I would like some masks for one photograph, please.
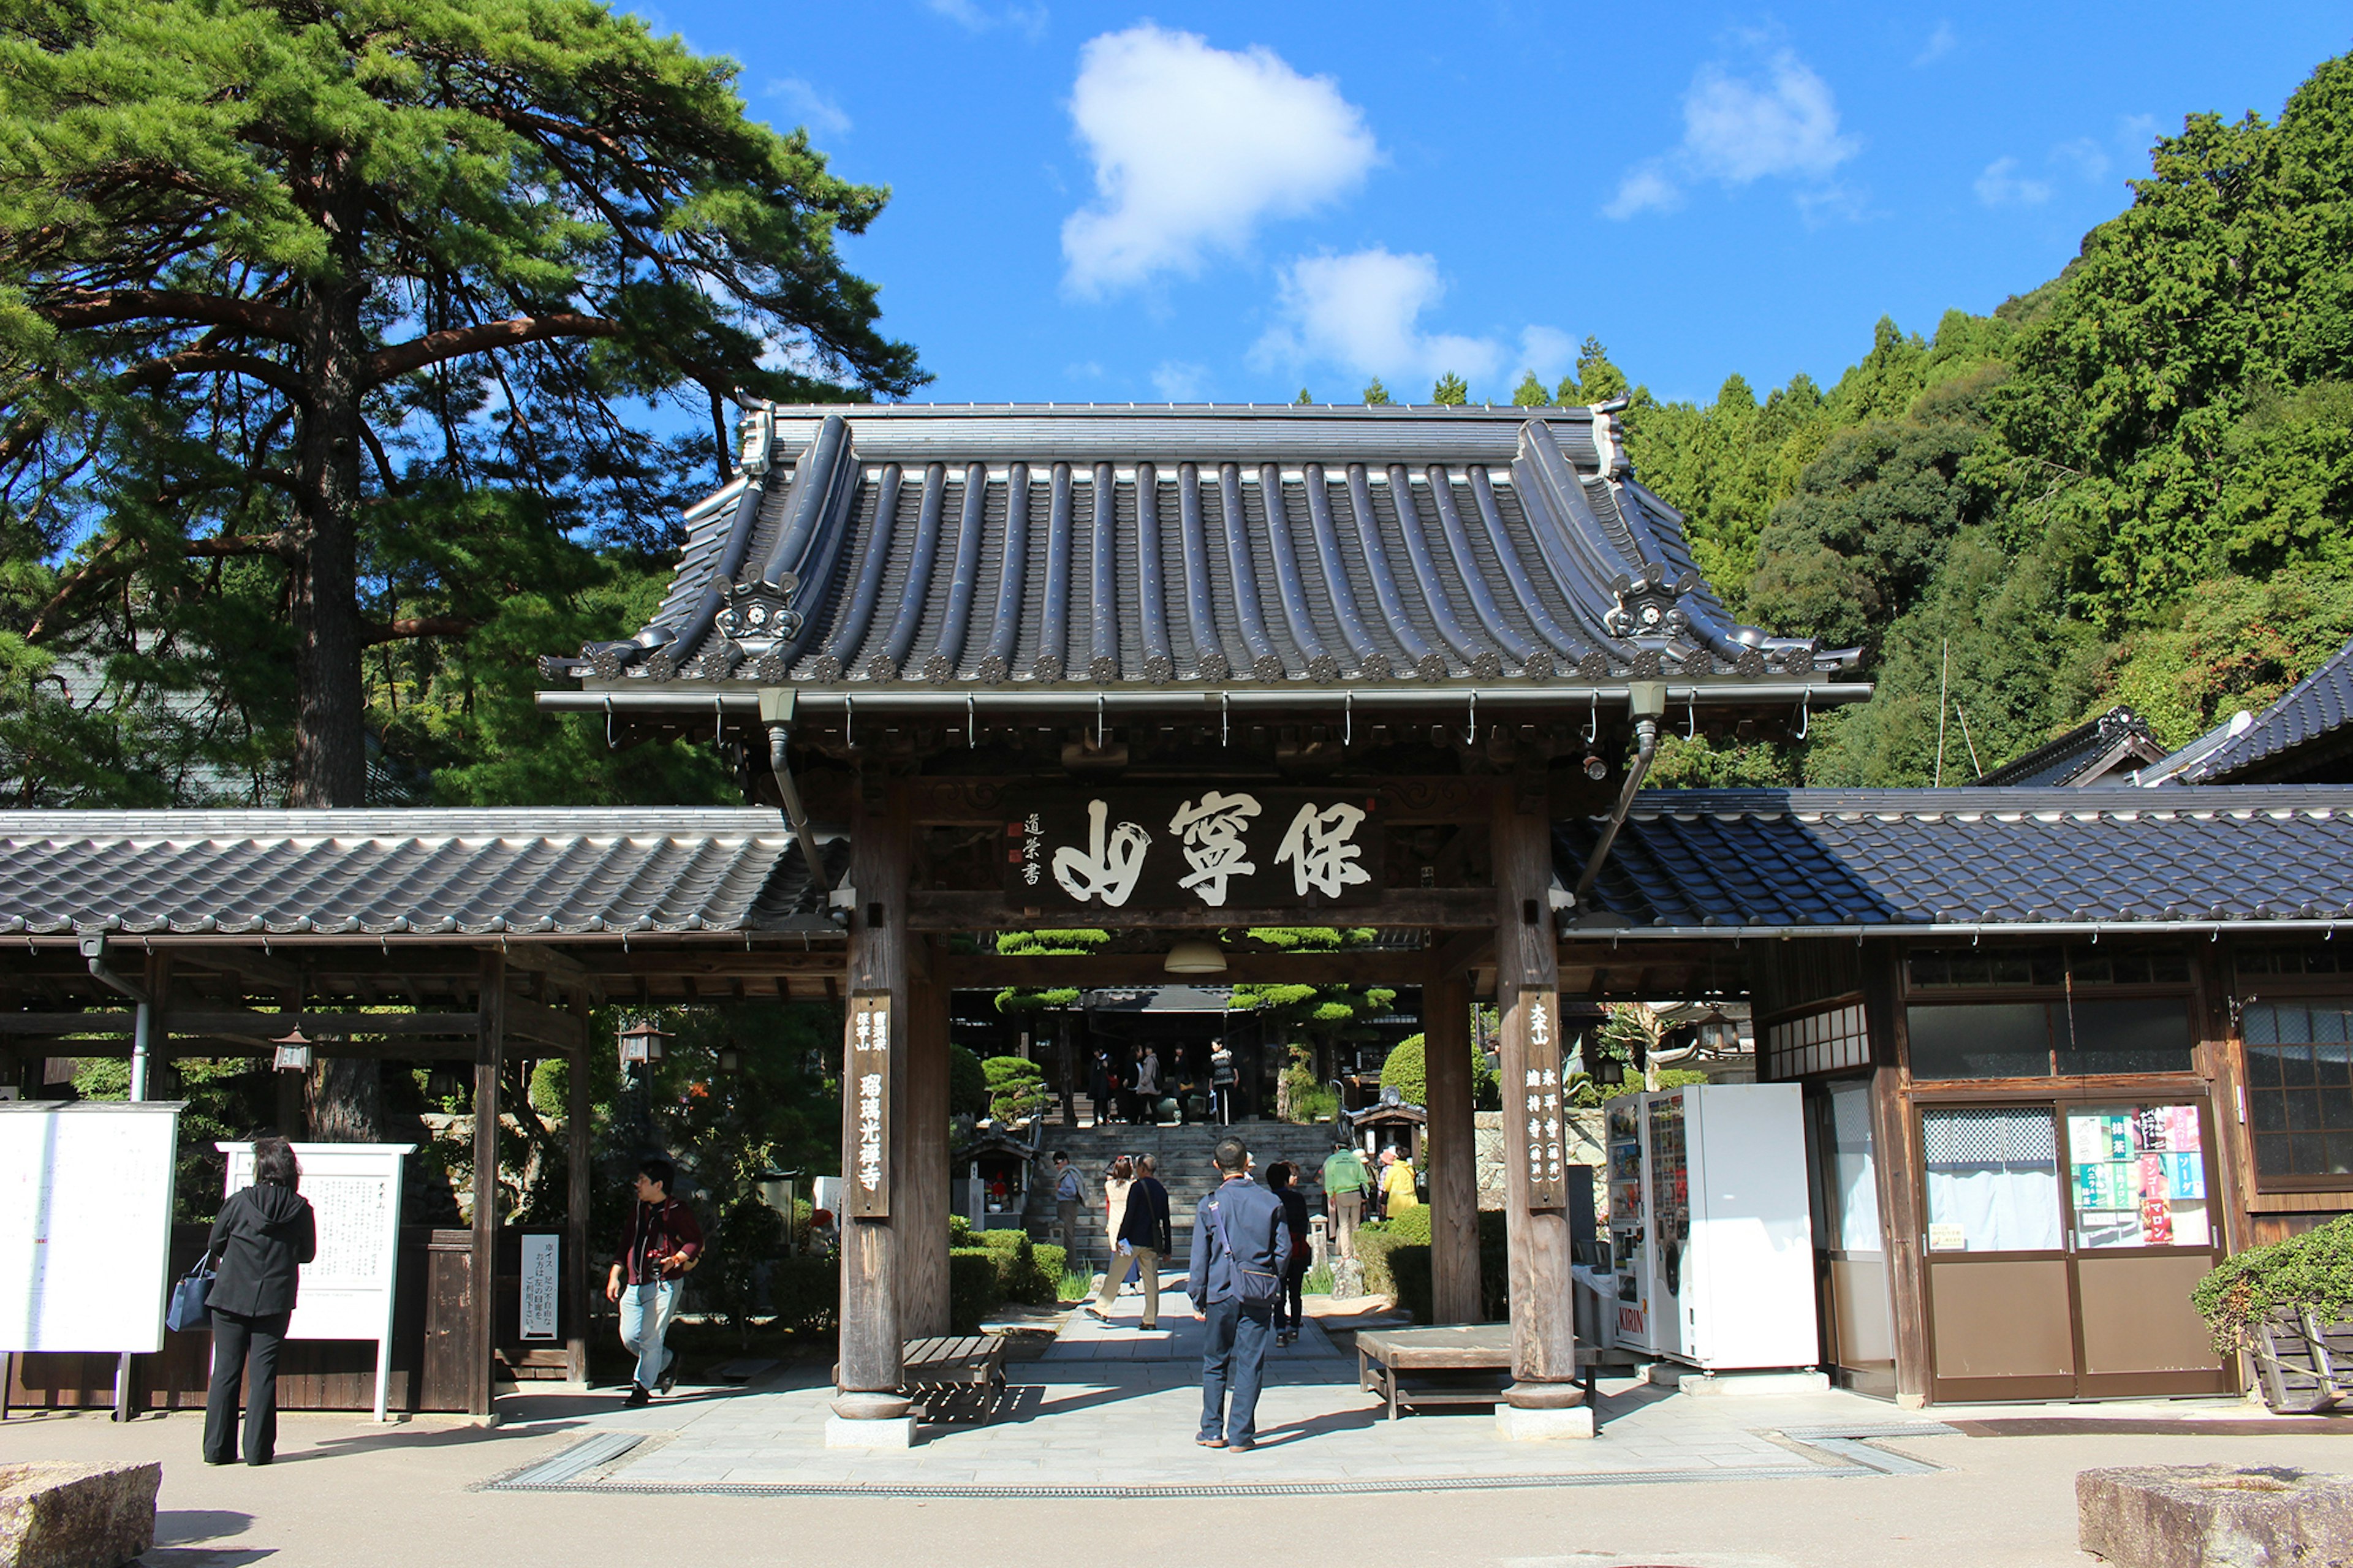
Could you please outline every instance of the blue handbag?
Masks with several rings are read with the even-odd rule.
[[[175,1283],[166,1310],[165,1325],[173,1331],[209,1329],[208,1296],[216,1273],[207,1266],[211,1260],[209,1254],[200,1258],[188,1273]]]

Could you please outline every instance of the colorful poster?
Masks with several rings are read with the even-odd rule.
[[[2203,1200],[2206,1194],[2202,1155],[2193,1147],[2190,1151],[2171,1152],[2164,1156],[2167,1168],[2167,1192],[2176,1200]]]

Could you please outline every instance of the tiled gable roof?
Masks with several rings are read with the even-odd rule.
[[[2348,645],[2256,717],[2252,725],[2182,772],[2182,783],[2218,784],[2305,776],[2309,767],[2298,753],[2326,748],[2334,754],[2353,738],[2345,730],[2353,720],[2353,644]]]

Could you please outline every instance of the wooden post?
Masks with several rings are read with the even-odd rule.
[[[908,1339],[945,1335],[950,1329],[947,1262],[949,1200],[948,996],[942,982],[918,974],[911,978],[907,1016],[908,1040],[905,1094],[899,1101],[905,1152],[897,1175],[893,1223],[899,1231],[898,1283],[902,1334]],[[923,943],[917,942],[916,956],[923,957]]]
[[[1479,1251],[1475,1125],[1473,1117],[1469,986],[1461,973],[1430,974],[1422,987],[1427,1089],[1426,1123],[1434,1322],[1475,1323],[1482,1319]]]
[[[566,1114],[567,1176],[565,1246],[574,1305],[566,1337],[567,1378],[585,1386],[589,1377],[588,1346],[596,1286],[590,1256],[589,1216],[591,1205],[591,1117],[588,1052],[596,1047],[588,1031],[589,1006],[585,993],[575,992],[570,1011],[581,1026],[582,1045],[568,1063]]]
[[[304,1075],[289,1071],[271,1073],[275,1080],[277,1131],[290,1142],[305,1139],[304,1091]],[[304,996],[301,987],[283,987],[280,994],[280,1006],[284,1012],[300,1013]],[[262,1054],[266,1058],[271,1054],[266,1051]]]
[[[899,1168],[886,1170],[881,1211],[861,1214],[859,1058],[871,1055],[858,1047],[861,999],[873,998],[882,1006],[883,1107],[882,1151],[892,1167],[904,1167],[904,1117],[891,1114],[906,1101],[910,1047],[908,887],[913,846],[905,804],[887,799],[881,780],[862,778],[854,795],[849,887],[853,894],[845,965],[852,1007],[844,1051],[844,1197],[840,1225],[841,1278],[836,1397],[827,1441],[846,1446],[903,1446],[910,1404],[899,1392],[903,1372],[899,1281],[901,1228],[895,1204]],[[870,1422],[873,1436],[862,1436],[854,1428]]]
[[[491,952],[481,958],[479,1036],[475,1063],[472,1239],[469,1294],[469,1410],[477,1416],[493,1414],[494,1384],[500,1087],[502,1068],[506,966],[503,953]]]
[[[1509,1089],[1521,1085],[1532,1061],[1558,1054],[1557,944],[1548,896],[1553,878],[1550,826],[1543,780],[1524,778],[1497,795],[1493,820],[1492,851],[1497,903],[1496,986],[1501,1022],[1500,1080]],[[1565,1206],[1535,1208],[1529,1140],[1525,1119],[1508,1114],[1504,1118],[1514,1384],[1506,1393],[1505,1431],[1514,1436],[1514,1414],[1532,1434],[1583,1400],[1576,1378],[1569,1220]]]
[[[1865,1018],[1872,1047],[1871,1104],[1874,1172],[1887,1265],[1898,1403],[1915,1409],[1928,1402],[1934,1363],[1927,1337],[1926,1283],[1921,1244],[1926,1227],[1920,1217],[1919,1182],[1920,1152],[1915,1138],[1903,1063],[1905,1033],[1900,943],[1883,943],[1866,952],[1864,962]]]

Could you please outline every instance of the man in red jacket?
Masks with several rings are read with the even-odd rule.
[[[627,1405],[632,1408],[649,1404],[651,1392],[670,1393],[676,1375],[675,1356],[664,1343],[685,1274],[698,1263],[704,1243],[699,1225],[687,1206],[669,1194],[676,1171],[667,1159],[650,1158],[641,1162],[635,1184],[637,1200],[629,1228],[611,1266],[606,1294],[620,1307],[619,1331],[622,1342],[638,1357],[638,1367]]]

